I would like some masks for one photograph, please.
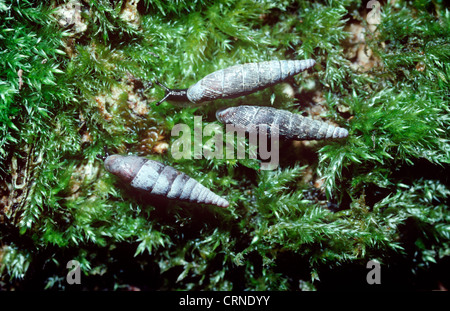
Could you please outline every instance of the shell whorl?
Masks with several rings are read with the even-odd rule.
[[[237,65],[216,71],[206,76],[187,89],[187,97],[191,102],[196,103],[213,100],[221,98],[234,98],[252,93],[280,82],[303,71],[312,67],[315,65],[315,61],[311,59],[306,60],[278,60],[255,63],[249,63]]]
[[[211,204],[223,207],[227,207],[229,205],[228,201],[214,193],[192,178],[172,167],[168,166],[156,161],[136,156],[132,156],[110,155],[105,160],[105,169],[114,174],[134,188],[141,191],[152,195],[165,197],[171,199],[176,199],[195,203],[206,204]]]
[[[298,115],[285,110],[277,109],[272,107],[256,106],[239,106],[222,109],[216,112],[216,116],[219,121],[225,124],[230,124],[244,129],[249,132],[254,130],[258,131],[263,125],[268,127],[269,131],[275,127],[278,129],[278,135],[283,138],[289,140],[316,140],[344,138],[348,136],[348,131],[343,128],[334,126],[325,122]]]

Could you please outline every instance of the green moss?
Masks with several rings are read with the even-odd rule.
[[[85,1],[80,4],[80,20],[69,19],[69,28],[61,26],[57,8],[65,1],[4,1],[0,1],[0,173],[0,285],[6,289],[68,289],[66,262],[75,259],[81,263],[83,289],[122,289],[133,286],[148,290],[278,290],[331,289],[368,288],[364,272],[342,280],[342,269],[362,271],[369,260],[376,259],[384,266],[383,288],[436,289],[439,281],[447,287],[449,281],[437,273],[449,258],[449,166],[450,162],[448,102],[450,74],[450,12],[438,1],[399,1],[382,7],[382,20],[376,29],[367,24],[365,6],[357,1],[163,1],[141,0],[135,8],[126,1]],[[240,104],[271,105],[325,119],[349,129],[350,137],[341,141],[281,144],[280,165],[275,171],[259,171],[259,160],[175,159],[170,155],[171,129],[180,122],[194,127],[194,116],[201,116],[203,126],[216,122],[214,115],[219,106]],[[157,79],[174,88],[185,88],[212,71],[239,63],[275,59],[298,59],[313,58],[317,61],[315,68],[288,81],[294,90],[294,97],[287,97],[280,85],[234,100],[219,100],[200,107],[181,107],[169,102],[154,106],[165,92],[151,82]],[[176,167],[227,198],[231,203],[228,209],[147,200],[121,185],[96,158],[106,145],[111,152],[139,154]],[[167,154],[156,151],[161,141],[170,145]],[[358,39],[357,27],[365,30],[364,40]],[[400,270],[404,278],[395,280]]]

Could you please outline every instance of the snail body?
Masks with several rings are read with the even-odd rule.
[[[158,105],[166,100],[183,101],[188,101],[194,104],[201,104],[201,103],[218,99],[230,99],[250,94],[283,81],[297,74],[314,66],[316,61],[310,59],[305,60],[277,60],[254,63],[249,63],[236,65],[216,71],[206,76],[191,86],[187,89],[170,89],[159,82],[156,83],[166,90],[166,96],[156,104]]]
[[[348,136],[348,132],[346,129],[332,125],[322,121],[316,120],[283,110],[271,107],[259,106],[245,106],[239,106],[226,108],[216,111],[216,117],[221,123],[234,125],[247,131],[247,132],[258,131],[264,126],[271,132],[276,127],[279,136],[287,140],[312,140],[335,139],[344,138]]]
[[[227,200],[219,196],[192,178],[170,166],[165,165],[157,161],[152,160],[137,156],[108,155],[104,159],[105,169],[111,173],[119,177],[123,182],[140,191],[151,195],[195,203],[204,204],[211,204],[223,207],[228,207],[229,203]]]

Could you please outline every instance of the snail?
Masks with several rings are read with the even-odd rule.
[[[219,196],[192,178],[170,166],[165,165],[157,161],[152,160],[137,156],[108,155],[104,156],[97,156],[104,161],[105,170],[119,177],[121,181],[142,192],[151,195],[195,203],[204,204],[211,204],[223,207],[228,207],[230,202]]]
[[[271,107],[259,106],[248,106],[244,105],[242,106],[230,107],[221,109],[216,112],[216,118],[222,123],[227,124],[231,124],[237,127],[244,129],[248,132],[257,131],[263,126],[267,127],[269,131],[276,126],[279,136],[287,140],[316,140],[329,139],[344,138],[348,136],[348,130],[343,128],[334,126],[322,121],[316,120],[283,110]]]
[[[236,65],[216,71],[208,75],[193,85],[186,89],[171,89],[158,81],[155,83],[165,89],[166,93],[164,97],[156,105],[160,104],[166,100],[181,101],[188,101],[194,104],[199,104],[208,101],[225,98],[234,98],[252,93],[283,81],[297,74],[314,66],[316,61],[309,59],[305,60],[277,60],[254,63],[249,63]]]

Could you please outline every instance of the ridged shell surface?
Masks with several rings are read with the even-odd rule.
[[[222,207],[226,207],[229,205],[228,201],[214,193],[192,178],[170,166],[165,165],[159,162],[136,156],[132,156],[110,155],[105,160],[105,168],[110,172],[116,175],[124,181],[129,183],[131,187],[152,195],[165,197],[171,199],[176,199],[190,202],[216,205]]]
[[[188,99],[194,103],[198,103],[223,98],[234,98],[252,93],[280,82],[305,70],[314,66],[315,61],[311,59],[306,60],[282,60],[268,61],[256,63],[249,63],[232,66],[212,73],[206,76],[188,89],[187,94]]]
[[[249,132],[254,131],[258,131],[262,126],[266,126],[269,131],[275,127],[278,129],[278,135],[283,138],[289,140],[316,140],[329,139],[344,138],[348,136],[348,132],[345,128],[336,127],[325,122],[309,118],[283,110],[271,107],[259,106],[238,106],[227,108],[217,111],[216,116],[219,121],[225,124],[232,124],[237,127],[244,129]]]

